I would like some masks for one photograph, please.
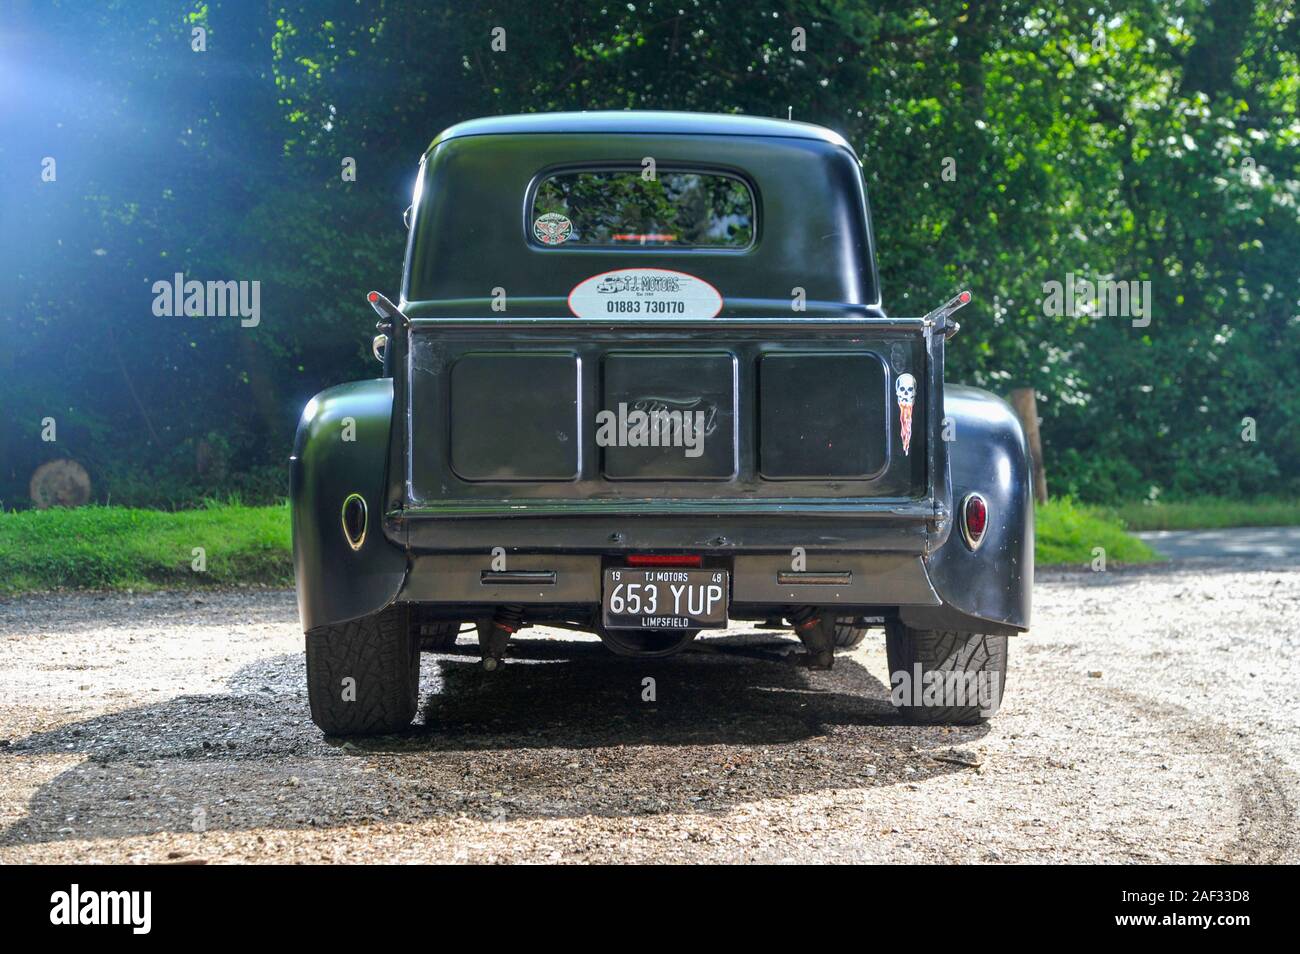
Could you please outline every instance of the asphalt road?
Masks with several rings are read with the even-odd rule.
[[[527,629],[503,671],[484,673],[468,639],[452,655],[425,656],[421,720],[405,735],[361,742],[327,742],[308,720],[293,594],[272,590],[113,596],[62,595],[0,603],[0,862],[543,861],[1295,862],[1300,859],[1300,572],[1294,562],[1239,558],[1138,570],[1041,574],[1033,633],[1014,641],[1005,707],[989,725],[975,729],[914,728],[899,723],[888,704],[883,640],[874,635],[827,673],[810,673],[772,658],[796,645],[780,635],[738,626],[687,654],[651,663],[614,658],[596,642]],[[643,700],[645,677],[655,679],[655,701]]]
[[[1240,560],[1272,561],[1282,565],[1300,565],[1300,525],[1287,527],[1237,528],[1214,530],[1144,532],[1135,534],[1160,553],[1182,562]]]

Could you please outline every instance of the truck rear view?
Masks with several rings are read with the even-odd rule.
[[[513,633],[534,623],[594,632],[619,655],[656,656],[688,649],[700,634],[742,619],[789,627],[804,643],[800,664],[823,669],[876,625],[887,633],[893,699],[906,718],[966,723],[987,718],[1001,703],[1007,637],[1028,627],[1033,521],[1023,435],[1009,408],[991,394],[943,385],[944,349],[960,299],[923,318],[889,318],[881,307],[868,208],[858,160],[840,137],[820,127],[743,117],[631,112],[505,117],[457,125],[435,140],[420,166],[400,301],[373,292],[385,377],[322,391],[303,412],[292,463],[295,557],[313,717],[330,734],[396,731],[416,715],[420,651],[446,649],[463,629],[476,631],[485,668],[502,665]]]

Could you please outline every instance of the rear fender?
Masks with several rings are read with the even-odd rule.
[[[975,388],[948,386],[943,394],[950,439],[946,443],[955,526],[942,544],[926,558],[930,581],[943,604],[935,607],[901,607],[900,619],[914,628],[1012,634],[1029,627],[1034,563],[1034,517],[1027,446],[1022,426],[1011,407],[995,395]],[[988,503],[988,527],[979,548],[973,551],[967,546],[960,529],[960,512],[964,498],[973,491],[982,494]]]
[[[406,551],[386,536],[383,525],[393,406],[393,379],[378,379],[345,384],[324,390],[308,402],[296,431],[290,470],[290,488],[294,562],[300,618],[305,631],[370,615],[393,603],[405,579],[408,564]],[[366,504],[366,530],[359,546],[354,550],[343,530],[343,505],[351,494],[360,495]]]

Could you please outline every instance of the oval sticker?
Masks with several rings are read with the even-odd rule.
[[[723,298],[714,286],[700,278],[678,271],[656,268],[627,268],[605,272],[588,278],[573,288],[567,299],[571,312],[578,318],[636,317],[713,318],[722,310]]]

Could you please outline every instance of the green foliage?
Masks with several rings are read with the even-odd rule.
[[[293,582],[288,505],[251,507],[236,503],[212,503],[200,509],[172,513],[119,507],[93,507],[0,513],[0,596],[57,589],[155,589],[165,587],[188,588],[215,585],[289,585]],[[203,548],[207,568],[201,573],[194,570],[195,548]]]
[[[1076,503],[1066,497],[1036,508],[1036,537],[1035,562],[1037,566],[1060,565],[1091,566],[1096,557],[1095,548],[1103,548],[1107,566],[1157,561],[1163,559],[1142,541],[1127,534],[1121,524],[1102,509]]]
[[[22,505],[30,472],[46,458],[71,455],[90,469],[98,498],[169,505],[230,487],[262,501],[283,491],[263,474],[283,466],[299,409],[322,386],[375,373],[366,348],[373,320],[361,297],[370,287],[396,292],[405,233],[401,226],[419,156],[439,129],[472,116],[565,109],[665,108],[795,117],[839,129],[862,155],[873,208],[885,301],[892,314],[921,314],[963,285],[976,295],[949,350],[949,377],[995,390],[1036,389],[1052,490],[1089,501],[1300,492],[1300,121],[1300,21],[1292,6],[1267,0],[1123,0],[1110,4],[940,1],[863,3],[786,0],[762,8],[741,0],[643,0],[637,4],[338,0],[212,0],[188,12],[162,0],[15,7],[4,72],[19,84],[0,123],[3,142],[33,143],[8,181],[0,257],[9,273],[0,285],[0,500]],[[262,281],[262,323],[152,316],[150,283],[180,271],[188,278]],[[1069,274],[1152,282],[1152,323],[1136,328],[1127,318],[1046,315],[1044,285]],[[215,434],[230,448],[223,478],[197,469],[197,444]],[[34,158],[47,150],[59,160],[58,183],[40,183]],[[43,417],[59,420],[58,444],[38,439]],[[193,24],[208,28],[207,53],[189,49]],[[491,49],[494,28],[506,29],[506,51]],[[356,160],[356,181],[340,177],[343,159]],[[1253,419],[1257,440],[1242,441],[1243,420]],[[806,50],[793,49],[794,30],[806,33]]]

